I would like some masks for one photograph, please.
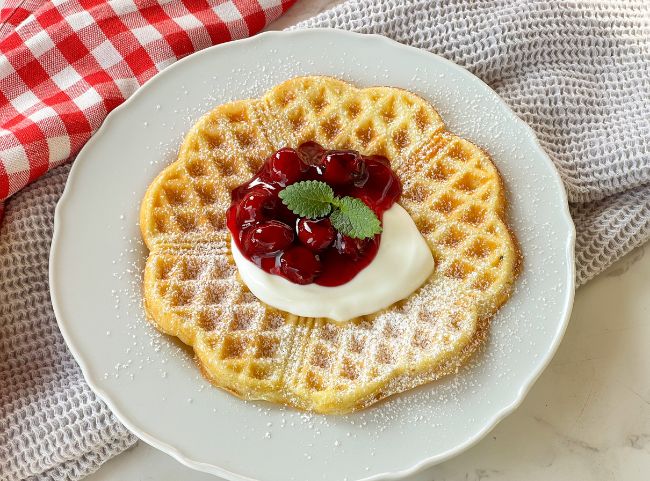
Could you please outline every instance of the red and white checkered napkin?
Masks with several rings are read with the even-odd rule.
[[[2,202],[33,180],[75,155],[98,128],[107,114],[155,74],[181,57],[215,44],[252,35],[286,11],[297,0],[187,0],[183,1],[113,0],[108,2],[95,0],[6,0],[0,10],[0,220],[2,216]]]

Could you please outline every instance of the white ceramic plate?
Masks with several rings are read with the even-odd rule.
[[[122,422],[139,437],[191,467],[234,480],[289,481],[403,479],[421,469],[457,454],[479,440],[519,403],[555,352],[566,326],[574,294],[574,230],[560,178],[529,128],[510,111],[494,92],[473,75],[443,58],[375,36],[366,36],[331,30],[313,30],[284,33],[271,32],[206,50],[180,61],[151,80],[107,119],[76,160],[57,210],[50,266],[52,300],[59,325],[90,386],[103,398]],[[510,200],[510,218],[526,260],[513,297],[495,318],[486,350],[457,375],[392,398],[362,412],[341,417],[310,415],[270,404],[245,402],[206,384],[187,351],[171,339],[160,335],[145,321],[140,294],[141,276],[146,254],[138,228],[139,203],[150,181],[173,159],[183,135],[201,114],[219,103],[256,96],[289,77],[319,73],[339,77],[360,86],[387,85],[405,88],[430,100],[452,130],[487,149],[504,177]]]

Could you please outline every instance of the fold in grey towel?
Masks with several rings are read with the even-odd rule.
[[[495,89],[520,117],[531,125],[564,179],[578,233],[576,252],[579,284],[585,282],[627,252],[650,237],[650,7],[644,2],[566,2],[477,1],[432,2],[428,0],[353,0],[300,24],[297,28],[330,27],[383,34],[398,41],[432,51],[465,66]],[[49,299],[47,270],[54,207],[63,189],[69,167],[58,168],[10,200],[0,232],[0,441],[0,479],[78,479],[95,470],[102,463],[136,441],[87,387],[57,328]]]

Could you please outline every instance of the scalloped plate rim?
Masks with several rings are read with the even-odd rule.
[[[104,401],[119,420],[140,439],[171,456],[188,467],[236,481],[261,481],[226,470],[213,464],[196,460],[189,454],[151,435],[138,425],[137,420],[132,418],[123,407],[114,403],[110,393],[103,388],[98,373],[93,374],[88,367],[81,352],[81,348],[75,343],[62,314],[58,299],[60,294],[56,282],[52,282],[58,263],[58,244],[65,221],[66,206],[70,201],[78,173],[97,140],[108,130],[109,125],[128,112],[129,107],[134,100],[148,93],[160,78],[182,68],[186,61],[195,60],[199,56],[209,56],[211,52],[220,49],[227,49],[234,44],[252,44],[276,37],[296,37],[315,34],[340,35],[348,38],[352,41],[363,41],[367,40],[383,42],[394,48],[416,51],[430,60],[441,62],[465,77],[467,81],[478,83],[501,103],[512,116],[511,121],[520,127],[524,127],[528,140],[546,162],[548,167],[554,174],[554,179],[562,194],[562,216],[567,228],[565,251],[567,264],[566,280],[568,289],[563,305],[563,314],[550,347],[509,404],[500,407],[483,427],[464,442],[422,460],[409,468],[376,474],[360,481],[372,481],[405,479],[423,470],[459,454],[474,445],[484,437],[502,420],[518,407],[553,357],[564,335],[570,316],[574,298],[575,284],[575,265],[574,261],[575,229],[568,206],[568,201],[561,178],[554,165],[539,143],[532,129],[511,110],[488,85],[465,69],[441,56],[403,44],[378,34],[363,34],[335,29],[317,28],[313,29],[265,32],[252,37],[210,47],[181,59],[154,76],[108,115],[98,130],[80,151],[72,167],[63,193],[56,207],[52,245],[50,253],[49,275],[52,304],[59,327],[70,350],[81,369],[84,377],[91,389]]]

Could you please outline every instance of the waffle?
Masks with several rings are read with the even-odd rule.
[[[471,143],[449,132],[435,109],[423,99],[404,90],[382,87],[360,89],[330,77],[303,77],[289,80],[271,89],[262,98],[223,104],[201,118],[186,136],[177,159],[152,182],[141,204],[141,226],[143,238],[150,251],[144,274],[144,295],[147,314],[158,328],[192,346],[204,375],[214,384],[248,400],[263,399],[321,413],[343,413],[365,407],[385,397],[454,372],[478,348],[486,335],[488,322],[510,295],[520,260],[517,244],[505,221],[505,195],[499,174],[487,155]],[[326,319],[300,318],[263,304],[242,284],[231,256],[225,218],[231,190],[252,177],[266,157],[284,145],[295,147],[311,139],[330,149],[355,149],[366,155],[386,155],[404,185],[400,204],[409,212],[431,249],[437,265],[430,279],[410,297],[372,315],[337,324]]]

